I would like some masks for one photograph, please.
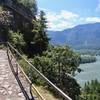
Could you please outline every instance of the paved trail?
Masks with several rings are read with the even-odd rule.
[[[21,90],[12,72],[8,62],[7,55],[5,50],[0,50],[0,100],[25,100],[25,98],[22,92],[21,91]]]

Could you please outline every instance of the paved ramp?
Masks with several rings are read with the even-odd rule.
[[[21,90],[16,80],[14,75],[13,74],[9,65],[8,58],[6,52],[6,50],[0,50],[0,100],[25,100],[25,98],[22,92],[21,91]]]

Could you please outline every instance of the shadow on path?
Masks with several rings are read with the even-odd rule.
[[[9,64],[13,74],[15,77],[19,86],[20,86],[20,88],[26,100],[35,100],[33,96],[32,95],[31,99],[25,90],[18,76],[18,74],[16,74],[16,73],[11,62],[10,58],[8,53],[7,52],[8,60]]]

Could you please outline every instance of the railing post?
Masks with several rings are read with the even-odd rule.
[[[30,88],[31,100],[35,100],[32,93],[32,83],[30,83]]]
[[[31,68],[29,66],[29,73],[28,71],[29,78],[31,82],[30,84],[30,88],[31,100],[34,100],[32,93],[32,83],[31,72]]]
[[[16,63],[15,68],[15,73],[17,77],[18,74],[18,64]],[[18,61],[18,57],[20,56],[16,55],[16,62],[17,62]]]
[[[9,48],[8,43],[6,43],[7,55],[9,51]]]
[[[15,71],[16,69],[15,73],[17,77],[18,73],[18,64],[16,64],[15,69],[16,67]]]

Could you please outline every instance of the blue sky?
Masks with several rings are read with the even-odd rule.
[[[100,0],[37,0],[38,6],[40,10],[44,10],[46,12],[46,16],[48,21],[48,26],[50,30],[62,30],[64,29],[73,27],[80,24],[91,23],[100,22]]]

